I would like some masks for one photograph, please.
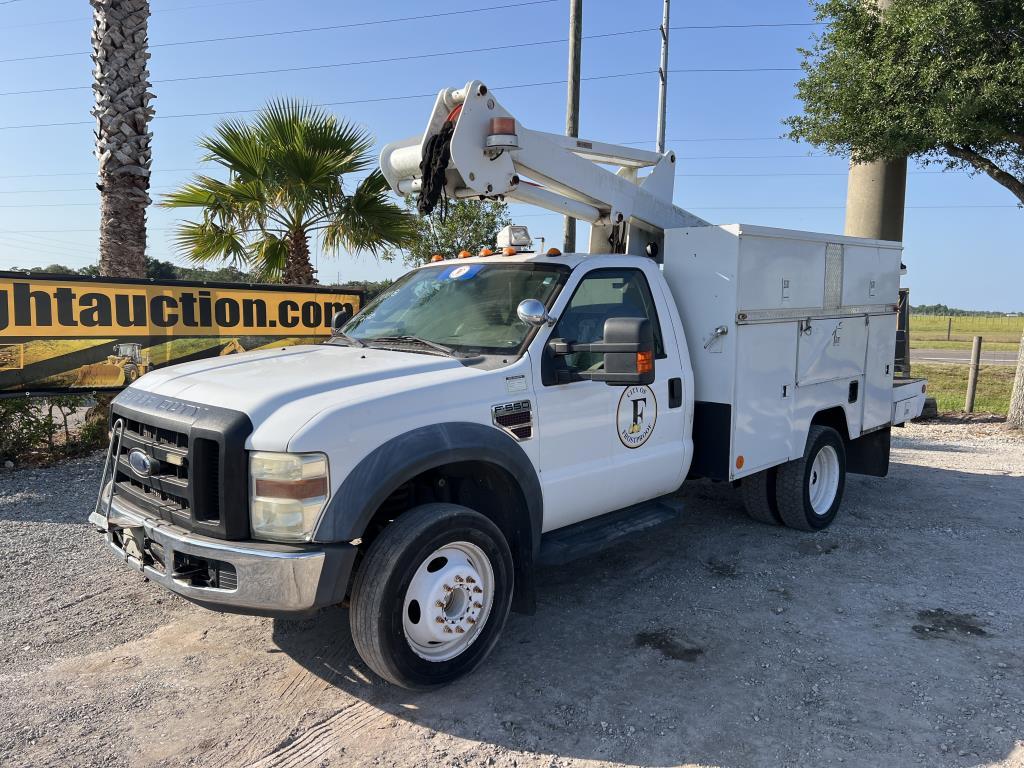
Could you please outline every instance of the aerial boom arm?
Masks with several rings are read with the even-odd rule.
[[[615,251],[643,254],[651,242],[660,245],[664,229],[708,224],[672,203],[676,160],[674,152],[660,153],[529,130],[513,118],[480,81],[472,81],[463,88],[440,91],[423,135],[387,145],[380,156],[381,169],[393,190],[400,194],[419,194],[424,186],[420,166],[427,143],[450,121],[454,123],[443,193],[450,198],[502,198],[535,205],[591,223],[591,252]],[[643,178],[638,173],[645,168],[650,170]],[[617,166],[617,172],[602,166]]]

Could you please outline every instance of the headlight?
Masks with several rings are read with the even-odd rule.
[[[250,518],[252,535],[257,538],[278,541],[309,541],[318,518],[327,501],[329,493],[328,459],[321,453],[295,454],[256,451],[250,453],[249,461],[250,475]]]

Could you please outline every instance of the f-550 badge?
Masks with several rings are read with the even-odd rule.
[[[653,390],[644,385],[634,385],[626,388],[620,398],[617,410],[617,427],[619,439],[625,447],[632,449],[642,446],[649,438],[653,432],[657,416],[657,402]]]

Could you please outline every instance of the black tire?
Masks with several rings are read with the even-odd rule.
[[[773,467],[743,478],[740,485],[744,506],[749,517],[756,521],[770,525],[782,525],[782,520],[779,514],[776,498],[776,468]]]
[[[138,379],[140,374],[138,368],[134,365],[128,364],[125,369],[125,376],[127,383],[132,383]]]
[[[355,648],[366,664],[382,678],[403,688],[421,690],[442,686],[474,670],[494,647],[507,619],[511,604],[514,578],[510,548],[501,531],[486,517],[468,508],[452,504],[435,503],[421,506],[404,513],[386,527],[369,548],[356,575],[351,593],[350,626]],[[435,550],[459,540],[473,544],[484,552],[493,570],[495,584],[492,609],[475,639],[457,657],[444,661],[429,661],[415,652],[406,637],[403,622],[405,595],[417,569]]]
[[[845,486],[846,472],[846,453],[843,439],[835,429],[822,426],[812,426],[809,431],[804,457],[777,467],[776,488],[776,498],[778,511],[783,523],[788,527],[808,531],[822,530],[832,523],[840,507]],[[834,450],[838,461],[838,484],[833,501],[826,511],[820,514],[815,512],[810,497],[811,476],[815,457],[828,446]]]

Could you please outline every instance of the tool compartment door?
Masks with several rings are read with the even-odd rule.
[[[732,449],[730,460],[731,479],[749,475],[761,469],[779,464],[789,459],[793,438],[793,410],[795,398],[795,372],[797,352],[797,322],[785,322],[742,325],[737,327],[737,352]]]
[[[865,370],[865,385],[862,429],[866,430],[890,423],[892,416],[893,390],[893,373],[897,319],[897,314],[869,315],[868,330],[868,345]]]

